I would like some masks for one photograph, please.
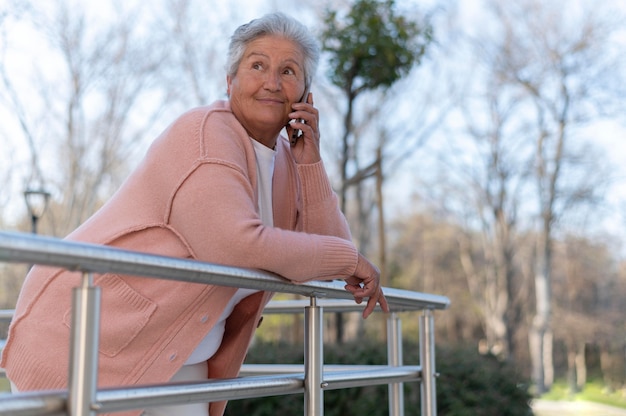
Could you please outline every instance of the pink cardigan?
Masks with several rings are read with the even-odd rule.
[[[93,216],[67,238],[139,251],[270,271],[297,282],[346,278],[355,271],[358,254],[322,164],[298,165],[292,158],[288,140],[282,136],[278,141],[273,184],[274,227],[264,227],[258,214],[256,164],[253,146],[246,132],[233,115],[228,102],[220,102],[185,113],[162,133],[152,145],[144,160],[115,195]],[[212,327],[236,289],[232,288],[119,275],[97,275],[94,282],[103,289],[98,382],[100,387],[167,382]],[[20,391],[67,388],[71,288],[79,285],[79,273],[37,266],[27,276],[18,300],[6,347],[0,363]],[[243,300],[229,317],[221,348],[209,362],[209,378],[228,378],[237,376],[263,309],[273,294],[260,292]],[[222,414],[226,403],[211,403],[211,416]],[[126,415],[138,415],[141,411],[130,411]]]

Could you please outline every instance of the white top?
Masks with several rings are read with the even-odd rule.
[[[251,139],[255,152],[257,164],[257,170],[259,197],[259,213],[262,221],[265,226],[273,226],[272,184],[276,152],[253,139]],[[207,360],[215,354],[221,344],[225,330],[225,322],[232,312],[235,306],[244,298],[258,291],[251,289],[238,289],[227,305],[213,328],[195,349],[185,363],[185,365],[193,365]]]
[[[259,208],[261,220],[265,226],[273,227],[272,184],[276,152],[255,140],[251,139],[254,146],[256,156],[257,166]]]

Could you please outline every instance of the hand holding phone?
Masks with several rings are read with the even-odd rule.
[[[291,146],[295,145],[298,139],[302,135],[302,131],[299,129],[294,129],[294,130],[291,136],[290,142]],[[309,93],[309,89],[308,86],[305,90],[304,94],[300,102],[306,103]],[[304,119],[299,119],[298,121],[302,123],[304,123]]]

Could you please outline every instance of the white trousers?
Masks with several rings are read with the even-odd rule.
[[[208,403],[194,403],[192,404],[165,406],[146,408],[142,416],[208,416]],[[172,382],[205,381],[208,379],[208,374],[207,361],[191,365],[185,365],[169,380]]]

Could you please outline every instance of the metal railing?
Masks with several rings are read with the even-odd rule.
[[[68,391],[43,391],[0,395],[0,415],[62,415],[83,416],[137,409],[168,404],[207,402],[304,393],[304,416],[323,416],[323,393],[327,390],[385,384],[389,385],[389,414],[395,416],[404,415],[402,382],[421,381],[421,415],[436,416],[436,400],[433,310],[448,308],[449,301],[447,297],[390,288],[383,289],[391,310],[388,316],[388,365],[376,366],[353,365],[325,366],[323,359],[323,311],[362,311],[362,306],[355,304],[341,282],[310,282],[295,285],[278,276],[260,271],[230,267],[195,261],[134,252],[26,234],[0,232],[0,262],[50,265],[83,272],[82,285],[74,289],[72,311],[74,322],[72,326]],[[304,339],[305,358],[302,366],[270,365],[245,365],[239,378],[197,382],[97,389],[97,371],[100,291],[93,283],[92,274],[106,272],[136,275],[156,278],[295,294],[309,297],[309,301],[289,301],[271,302],[263,313],[284,313],[305,312]],[[402,365],[402,330],[398,312],[420,310],[419,348],[420,365]],[[10,316],[12,311],[2,311],[1,316]]]

